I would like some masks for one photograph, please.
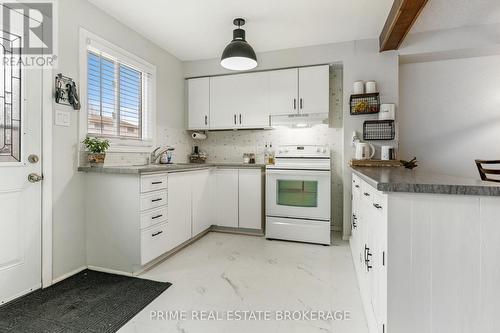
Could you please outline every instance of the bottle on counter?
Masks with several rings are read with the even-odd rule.
[[[269,150],[268,143],[266,142],[264,150],[264,164],[269,164]]]
[[[274,165],[275,163],[275,152],[272,146],[272,143],[270,143],[269,156],[269,163],[267,164]]]

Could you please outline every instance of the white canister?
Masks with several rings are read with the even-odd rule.
[[[395,151],[394,147],[390,146],[382,146],[381,149],[381,160],[393,160],[397,157],[395,155]]]
[[[376,81],[369,81],[365,82],[365,92],[368,93],[376,93],[377,91],[377,86]]]
[[[362,81],[357,81],[353,83],[353,94],[363,94],[364,92],[364,82]]]
[[[381,104],[380,109],[379,116],[379,120],[395,120],[395,104]]]

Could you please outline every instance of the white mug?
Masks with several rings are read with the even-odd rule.
[[[394,160],[395,158],[395,151],[394,147],[390,146],[382,146],[381,149],[381,160]]]
[[[355,158],[357,160],[367,160],[373,158],[373,157],[375,153],[375,148],[372,144],[359,142],[361,143],[357,143],[356,147]]]

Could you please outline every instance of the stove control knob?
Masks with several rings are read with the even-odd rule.
[[[325,148],[324,147],[322,151],[325,155],[327,153],[327,149]]]
[[[318,154],[319,153],[321,152],[321,148],[319,146],[317,149]]]

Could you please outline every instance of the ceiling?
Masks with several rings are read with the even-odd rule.
[[[500,23],[500,9],[499,0],[429,0],[412,28],[411,32],[422,32],[435,30],[448,29],[464,26],[471,26],[476,25]]]
[[[247,39],[257,52],[370,38],[378,38],[394,0],[140,0],[88,0],[92,3],[182,60],[195,60],[219,57],[226,44],[232,39],[233,19],[240,16],[246,19]]]

